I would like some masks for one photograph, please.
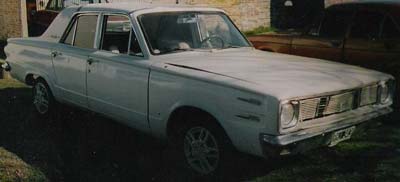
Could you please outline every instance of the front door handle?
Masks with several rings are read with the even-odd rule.
[[[87,63],[90,65],[94,64],[92,63],[97,63],[100,61],[90,58],[88,60],[87,58]]]

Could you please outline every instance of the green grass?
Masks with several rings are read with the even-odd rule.
[[[27,164],[23,161],[17,156],[1,147],[0,148],[0,181],[3,182],[43,182],[48,181],[43,173],[39,170]]]
[[[308,152],[297,159],[290,164],[281,168],[272,171],[267,175],[255,178],[254,181],[342,181],[398,181],[400,178],[400,124],[393,125],[384,123],[380,125],[376,124],[373,128],[361,133],[357,133],[350,141],[344,142],[332,148]]]
[[[23,88],[27,87],[26,85],[20,82],[13,79],[0,79],[0,89],[13,88]]]
[[[275,32],[276,30],[272,27],[265,27],[261,26],[259,27],[249,31],[245,31],[244,34],[247,36],[257,35],[267,33]]]

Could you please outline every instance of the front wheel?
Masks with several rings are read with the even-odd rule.
[[[39,116],[48,116],[52,108],[53,108],[54,102],[53,96],[49,87],[45,81],[41,79],[37,79],[39,80],[36,80],[32,89],[33,98],[33,102],[34,108],[36,112]]]
[[[221,158],[221,149],[220,142],[218,142],[217,138],[208,128],[200,126],[196,126],[189,129],[186,133],[184,138],[183,149],[187,163],[193,170],[202,175],[206,175],[214,172],[219,167]]]
[[[180,130],[178,138],[177,138],[179,145],[178,149],[180,154],[184,159],[182,160],[186,163],[183,165],[197,176],[210,177],[218,175],[222,172],[230,169],[232,160],[235,150],[225,132],[214,120],[208,117],[196,117],[196,119],[186,119],[185,126]]]

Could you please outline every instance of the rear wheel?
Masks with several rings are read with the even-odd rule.
[[[32,89],[33,99],[33,105],[36,112],[39,116],[48,116],[51,110],[53,109],[54,105],[54,101],[53,96],[49,87],[46,82],[42,79],[40,79],[40,78],[36,80]]]

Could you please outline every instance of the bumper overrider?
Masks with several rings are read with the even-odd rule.
[[[8,62],[4,62],[6,63],[1,64],[1,68],[5,70],[3,71],[8,71],[6,72],[11,71],[11,67]]]
[[[300,153],[323,146],[332,146],[338,143],[334,138],[340,132],[341,135],[351,135],[354,130],[363,130],[370,122],[366,122],[378,117],[392,112],[392,108],[388,107],[378,107],[369,106],[371,107],[360,108],[356,110],[327,117],[318,119],[317,123],[328,123],[326,124],[307,128],[303,128],[298,131],[280,135],[276,135],[260,134],[260,141],[264,156],[267,157],[279,155],[284,155]],[[346,140],[351,136],[346,136]]]

